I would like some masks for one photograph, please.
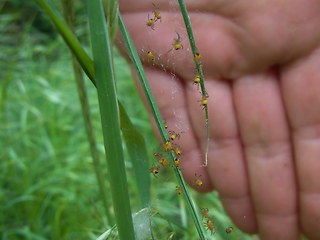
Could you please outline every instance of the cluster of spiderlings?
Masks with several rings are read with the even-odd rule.
[[[179,146],[175,146],[171,143],[177,138],[181,138],[179,132],[178,134],[173,131],[169,131],[170,137],[170,141],[167,142],[163,144],[163,149],[165,152],[169,152],[173,150],[178,157],[182,154],[180,149]],[[153,30],[154,30],[155,24],[159,19],[160,23],[162,21],[162,17],[160,13],[160,9],[153,3],[152,3],[154,8],[152,12],[153,16],[151,18],[149,13],[148,15],[148,19],[146,25],[152,29]],[[173,50],[178,50],[183,49],[182,40],[182,39],[180,35],[176,30],[176,38],[173,39],[172,47],[169,49],[168,53],[172,51]],[[200,106],[202,106],[204,110],[207,106],[208,101],[207,98],[209,97],[207,93],[205,92],[204,92],[200,101]],[[196,51],[193,56],[196,64],[197,70],[201,65],[201,54],[197,51]],[[194,78],[193,83],[195,85],[197,85],[197,89],[199,89],[200,81],[201,83],[201,77],[199,72]],[[151,50],[147,51],[147,57],[150,61],[154,61],[155,59],[155,55],[154,55]],[[179,158],[174,162],[176,167],[180,166],[180,162]],[[202,184],[202,181],[197,180],[197,185],[199,188]],[[164,123],[166,129],[167,129],[167,125],[168,124]]]
[[[179,146],[175,143],[174,142],[175,140],[180,139],[181,133],[178,133],[174,131],[168,131],[170,137],[168,141],[163,144],[162,145],[162,149],[164,152],[164,154],[158,152],[154,152],[153,154],[157,161],[157,165],[151,167],[150,172],[155,176],[158,174],[161,167],[166,167],[170,165],[170,161],[168,159],[167,154],[172,151],[174,152],[176,156],[174,159],[174,167],[179,168],[180,166],[180,159],[181,151]],[[166,122],[163,123],[167,130],[168,126]]]
[[[174,159],[174,166],[179,169],[180,166],[180,161],[181,151],[179,146],[174,142],[181,137],[180,133],[173,131],[168,131],[169,141],[168,141],[161,145],[163,150],[168,153],[173,151],[176,156]],[[155,152],[154,155],[158,161],[158,165],[152,167],[150,171],[155,177],[159,173],[160,167],[166,167],[170,165],[169,160],[160,153]],[[161,17],[159,9],[156,5],[153,4],[154,8],[153,13],[154,16],[151,19],[148,13],[148,20],[146,24],[149,27],[154,31],[155,25],[155,21],[156,23],[159,19],[161,23]],[[172,47],[167,53],[171,52],[173,50],[183,50],[182,39],[180,35],[176,30],[176,38],[173,39]],[[199,176],[195,175],[194,185],[198,188],[202,187],[203,183],[201,179],[201,175]],[[212,220],[208,219],[206,223],[205,223],[208,230],[210,230],[212,235],[214,231],[215,233],[215,228],[213,224]],[[207,105],[207,94],[202,96],[201,105],[204,109]],[[194,58],[197,64],[200,64],[201,56],[199,52],[194,53]],[[151,50],[147,51],[147,56],[149,60],[154,61],[155,57]],[[200,75],[196,75],[193,84],[197,85],[198,90],[199,89],[200,81]],[[208,218],[208,209],[202,209],[203,217]],[[177,194],[180,195],[182,194],[182,190],[180,186],[177,186],[176,189]],[[169,128],[165,121],[164,124],[165,129]]]
[[[166,143],[166,147],[171,145],[173,147],[170,150],[170,151],[173,150],[176,156],[174,160],[174,164],[177,168],[178,167],[180,166],[180,162],[181,150],[179,146],[175,143],[174,142],[179,139],[180,139],[182,132],[179,133],[175,131],[170,130],[169,129],[168,134],[170,140]]]
[[[169,140],[163,144],[162,145],[162,150],[167,153],[171,152],[173,151],[175,155],[174,162],[174,167],[180,169],[180,161],[181,151],[180,147],[174,142],[180,139],[181,135],[184,132],[177,132],[172,130],[168,130],[167,132],[169,137]],[[158,159],[159,163],[163,166],[169,166],[170,164],[168,159],[163,156],[164,155],[158,153],[154,153],[154,156]],[[176,187],[177,194],[180,195],[182,194],[182,191],[181,187]],[[168,129],[168,126],[166,121],[163,122],[165,129]]]
[[[209,100],[207,100],[209,96],[208,95],[206,92],[203,96],[203,94],[201,95],[202,97],[200,101],[199,99],[200,105],[201,106],[203,107],[204,110],[207,105],[208,101]],[[198,74],[194,77],[193,84],[194,85],[196,85],[198,90],[199,90],[200,83],[200,79],[201,79],[199,75]]]
[[[156,152],[152,154],[157,158],[157,159],[159,163],[160,164],[165,167],[170,165],[169,160],[161,154]]]
[[[166,167],[170,165],[170,163],[168,159],[160,153],[156,152],[153,153],[153,154],[157,161],[157,164],[153,166],[150,168],[150,172],[155,176],[157,176],[159,174],[161,166],[162,167]]]
[[[203,110],[207,105],[207,98],[209,97],[207,93],[206,92],[202,93],[200,92],[202,96],[202,99],[200,100],[201,104],[202,107],[203,105]],[[199,74],[200,73],[197,73],[194,78],[193,81],[193,85],[195,85],[197,86],[197,90],[199,90],[200,82],[201,82],[201,78]],[[199,52],[197,52],[194,54],[194,58],[197,66],[199,66],[201,64],[200,59],[201,61],[201,56]]]
[[[146,24],[147,27],[153,29],[151,30],[155,30],[155,23],[158,21],[162,22],[162,16],[161,16],[159,7],[153,3],[152,18],[149,12],[148,14]],[[171,44],[172,46],[167,53],[171,52],[173,50],[178,50],[183,49],[182,40],[182,39],[179,33],[176,30],[176,38],[173,39],[173,43]],[[156,58],[154,54],[151,50],[147,50],[149,51],[146,51],[147,59],[152,62],[156,61],[154,60],[157,59],[158,59],[161,54],[157,57]],[[200,61],[200,54],[198,53],[196,54],[195,55],[195,59],[199,59],[197,60]]]
[[[215,233],[216,227],[215,228],[214,223],[212,219],[210,218],[209,217],[209,212],[208,208],[201,208],[202,217],[202,221],[204,218],[207,219],[204,223],[208,231],[209,230],[211,233],[211,235]],[[228,235],[229,234],[233,232],[233,227],[230,226],[225,229],[225,231]]]
[[[176,156],[175,160],[174,158],[174,163],[176,167],[180,167],[180,158],[181,152],[180,147],[176,144],[173,143],[175,140],[180,139],[181,135],[183,132],[178,133],[175,131],[170,130],[168,133],[170,140],[164,144],[163,145],[163,149],[166,151],[171,151],[173,150]],[[203,184],[202,180],[201,179],[201,175],[199,176],[198,177],[196,173],[195,175],[195,179],[193,183],[196,188],[201,188]]]
[[[173,150],[173,144],[169,141],[165,142],[163,145],[162,143],[162,147],[165,152],[169,152]]]
[[[209,218],[209,212],[208,208],[201,208],[202,217],[202,221],[205,217],[206,221],[204,223],[208,231],[209,230],[211,233],[211,235],[215,233],[216,229],[216,226],[215,228],[213,220]]]
[[[148,17],[147,19],[146,26],[152,29],[153,30],[155,30],[155,24],[159,19],[160,23],[162,18],[161,16],[159,8],[153,3],[152,3],[154,7],[153,12],[152,10],[153,17],[150,17],[150,15],[148,12]],[[151,50],[147,51],[147,56],[149,60],[154,61],[155,59],[155,57]]]
[[[148,16],[147,20],[146,25],[152,29],[153,30],[154,30],[155,22],[157,22],[159,19],[161,23],[161,16],[159,10],[159,8],[154,4],[153,3],[154,9],[152,12],[154,16],[150,18],[150,17],[149,13]]]

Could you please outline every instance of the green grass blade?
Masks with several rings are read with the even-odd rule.
[[[150,201],[150,175],[148,169],[148,157],[145,143],[144,139],[137,129],[134,126],[131,122],[121,103],[119,103],[120,115],[120,123],[123,136],[124,140],[125,140],[129,155],[132,162],[135,174],[137,186],[139,193],[141,204],[141,208],[149,207]]]
[[[109,34],[107,29],[101,0],[87,0],[87,4],[91,39],[94,62],[94,67],[96,75],[96,82],[101,118],[103,134],[109,172],[109,179],[111,187],[111,192],[118,230],[120,239],[127,240],[135,239],[134,234],[130,205],[127,182],[124,163],[122,144],[120,132],[120,126],[118,104],[117,100],[113,67]]]
[[[118,6],[118,0],[112,0],[114,1],[107,0],[103,0],[103,4],[105,13],[107,19],[108,25],[109,35],[112,43],[115,40],[118,28],[118,15],[119,11]]]
[[[198,52],[196,46],[192,29],[189,17],[187,11],[186,7],[183,0],[178,0],[183,18],[185,23],[186,28],[188,35],[189,40],[192,51],[193,56],[196,67],[198,74],[200,77],[200,84],[201,88],[202,96],[206,97],[207,95],[204,84],[204,78],[202,69],[201,62],[196,60],[195,55]],[[207,154],[208,156],[209,140],[210,139],[209,132],[208,109],[207,104],[205,107],[206,123],[207,136],[206,147],[205,157],[204,166],[207,166],[208,159]]]
[[[129,53],[131,59],[138,75],[145,94],[147,98],[147,100],[151,108],[152,113],[156,121],[157,126],[160,131],[161,136],[164,142],[168,141],[169,139],[164,126],[163,121],[160,114],[155,101],[152,94],[150,87],[145,75],[142,64],[139,58],[132,41],[126,28],[121,16],[121,14],[119,14],[119,29],[121,33]]]
[[[165,128],[159,111],[150,88],[149,84],[147,80],[143,69],[142,64],[136,51],[133,43],[128,33],[120,13],[119,15],[119,28],[126,46],[128,50],[129,55],[138,75],[145,94],[149,104],[162,138],[164,142],[168,142],[169,138]],[[180,185],[185,199],[200,238],[204,240],[204,233],[194,204],[186,187],[186,185],[181,172],[179,168],[173,168],[179,184]],[[171,166],[175,166],[174,161],[175,156],[173,152],[171,152],[170,157]]]
[[[57,29],[58,31],[64,39],[66,43],[78,60],[83,69],[95,86],[94,77],[94,68],[92,60],[90,59],[81,46],[78,40],[74,36],[72,32],[59,14],[53,10],[46,0],[37,0],[38,3],[47,14]]]

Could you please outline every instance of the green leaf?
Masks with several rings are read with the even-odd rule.
[[[122,105],[119,102],[120,116],[120,123],[123,136],[124,140],[125,140],[129,155],[131,162],[132,160],[133,168],[135,173],[136,181],[142,206],[143,207],[148,207],[150,202],[150,176],[148,168],[148,156],[144,139],[140,133],[134,126],[131,122],[129,118]]]
[[[63,19],[58,13],[53,10],[46,0],[37,0],[38,3],[47,14],[65,41],[68,46],[79,62],[81,66],[87,75],[94,85],[95,85],[94,76],[94,68],[92,60],[89,57],[83,49],[79,42],[67,25]]]
[[[101,0],[87,0],[87,5],[91,39],[94,62],[94,66],[96,77],[96,81],[103,134],[109,172],[109,180],[111,188],[111,192],[118,231],[120,239],[127,240],[135,239],[133,228],[128,190],[127,180],[125,170],[120,128],[119,114],[112,60],[109,33],[107,29],[108,24],[105,19]]]

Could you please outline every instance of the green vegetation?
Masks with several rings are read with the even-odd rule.
[[[25,3],[21,5],[18,1],[4,1],[0,8],[5,13],[0,16],[1,47],[0,52],[1,65],[0,74],[0,184],[0,239],[95,239],[113,227],[116,221],[111,200],[111,188],[107,180],[108,175],[104,152],[104,147],[97,92],[92,83],[87,78],[85,84],[90,106],[92,121],[106,191],[109,209],[112,214],[111,220],[107,218],[99,190],[80,104],[69,51],[62,38],[58,36],[43,12],[38,12],[36,4]],[[134,214],[133,223],[135,228],[140,227],[135,239],[150,239],[151,234],[155,239],[197,239],[197,232],[183,198],[176,193],[177,184],[173,172],[168,168],[157,177],[151,176],[151,201],[150,208],[145,208],[150,197],[144,199],[140,196],[150,192],[143,187],[143,180],[137,180],[140,168],[136,169],[135,165],[145,163],[128,161],[133,156],[142,156],[123,145],[131,209]],[[147,113],[136,91],[127,62],[114,50],[114,63],[118,97],[131,121],[148,144],[149,167],[153,164],[152,152],[160,147],[153,135]],[[252,239],[235,228],[232,235],[225,235],[225,228],[232,224],[223,212],[216,194],[201,195],[191,190],[191,196],[198,206],[207,208],[214,216],[217,229],[212,238],[221,239]],[[76,7],[78,15],[76,25],[76,33],[85,49],[89,49],[88,27],[85,21],[86,9],[79,3]],[[128,145],[133,144],[132,131],[122,131]],[[117,233],[114,226],[112,233]]]

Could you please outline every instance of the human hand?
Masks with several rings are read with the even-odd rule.
[[[200,93],[192,83],[196,73],[183,21],[176,2],[160,0],[154,2],[160,9],[162,20],[155,23],[154,30],[146,25],[148,12],[152,18],[152,2],[145,0],[120,0],[120,10],[131,36],[140,55],[145,64],[145,70],[162,116],[167,122],[171,130],[183,133],[179,141],[183,153],[182,166],[184,176],[191,186],[196,174],[201,176],[204,183],[200,190],[204,191],[217,190],[226,211],[239,228],[250,233],[259,232],[261,239],[299,239],[300,230],[311,239],[320,239],[320,89],[320,4],[317,0],[252,1],[186,0],[197,47],[202,56],[201,61],[205,77],[205,86],[209,96],[208,103],[210,130],[210,144],[207,168],[202,167],[206,142],[206,134],[204,112],[198,101],[202,98]],[[181,37],[183,49],[170,51],[177,31]],[[146,51],[153,51],[156,60],[149,60]]]

